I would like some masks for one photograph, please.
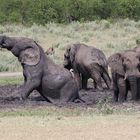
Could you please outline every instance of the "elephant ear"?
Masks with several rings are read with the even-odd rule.
[[[108,58],[108,64],[113,72],[117,73],[121,75],[125,75],[125,72],[123,66],[123,59],[120,53],[117,53],[113,55]]]
[[[26,64],[32,66],[38,64],[40,60],[40,52],[38,47],[29,47],[24,50],[20,52],[19,60],[22,64]]]

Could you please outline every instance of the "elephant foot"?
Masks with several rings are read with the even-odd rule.
[[[116,98],[113,99],[114,102],[118,102],[118,99]]]
[[[73,103],[85,103],[85,101],[79,97],[73,101],[75,102]]]
[[[21,95],[20,100],[24,101],[27,100],[27,96],[22,94]]]
[[[138,98],[137,97],[133,97],[129,100],[136,101],[138,101]]]
[[[120,99],[122,100],[119,100],[119,103],[123,103],[127,100]]]
[[[87,88],[83,88],[83,90],[86,90],[87,91],[91,89]]]

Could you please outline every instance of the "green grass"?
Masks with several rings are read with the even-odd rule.
[[[6,71],[6,72],[21,71],[22,69],[22,68],[17,58],[13,56],[14,55],[10,52],[3,49],[3,50],[0,51],[0,72]]]
[[[101,106],[98,102],[96,105],[86,107],[80,106],[73,106],[69,105],[62,107],[53,106],[53,105],[43,107],[23,107],[7,109],[0,110],[0,118],[5,117],[16,117],[21,116],[25,117],[26,116],[30,117],[32,116],[45,117],[52,118],[61,119],[65,117],[91,117],[98,116],[119,115],[135,115],[139,114],[139,110],[137,110],[138,105],[135,105],[135,108],[131,103],[127,103],[119,105],[113,105],[110,103],[103,103]]]
[[[18,85],[22,83],[23,83],[23,77],[19,76],[19,77],[14,76],[16,77],[1,77],[0,80],[0,84],[1,86],[6,85]]]

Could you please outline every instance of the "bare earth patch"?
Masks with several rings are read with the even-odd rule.
[[[82,98],[85,102],[86,103],[81,103],[77,102],[73,103],[70,103],[60,106],[66,108],[76,108],[78,107],[82,109],[90,108],[95,111],[96,110],[106,111],[105,112],[105,114],[110,114],[114,113],[111,111],[117,110],[131,111],[140,112],[140,101],[134,102],[135,101],[130,101],[130,97],[128,97],[128,101],[124,103],[114,103],[112,100],[112,94],[113,94],[111,90],[104,89],[104,91],[103,92],[96,90],[92,88],[92,83],[89,84],[89,89],[87,90],[80,90],[79,95],[80,93],[81,100]],[[55,106],[51,104],[45,101],[45,100],[37,91],[33,91],[26,101],[21,101],[20,98],[21,95],[14,92],[19,86],[20,85],[7,85],[3,86],[0,86],[0,110],[15,109],[34,108],[43,107],[41,108],[53,106],[53,107]]]

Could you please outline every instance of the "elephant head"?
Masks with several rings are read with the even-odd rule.
[[[140,57],[138,53],[134,51],[130,50],[127,50],[129,51],[125,51],[124,53],[117,53],[109,57],[108,61],[110,68],[111,66],[112,71],[119,74],[123,76],[125,76],[125,78],[128,78],[130,76],[140,76],[140,73],[138,68],[140,64],[140,60],[139,59]]]
[[[75,59],[75,55],[77,51],[79,44],[74,44],[72,45],[68,45],[65,51],[64,56],[64,67],[70,70],[72,67],[73,69],[73,63]]]
[[[18,57],[18,58],[21,63],[22,64],[31,65],[35,65],[39,63],[40,59],[40,52],[39,47],[36,42],[30,39],[26,38],[18,38],[14,37],[0,36],[0,46],[1,48],[5,48],[9,50],[17,57]]]

